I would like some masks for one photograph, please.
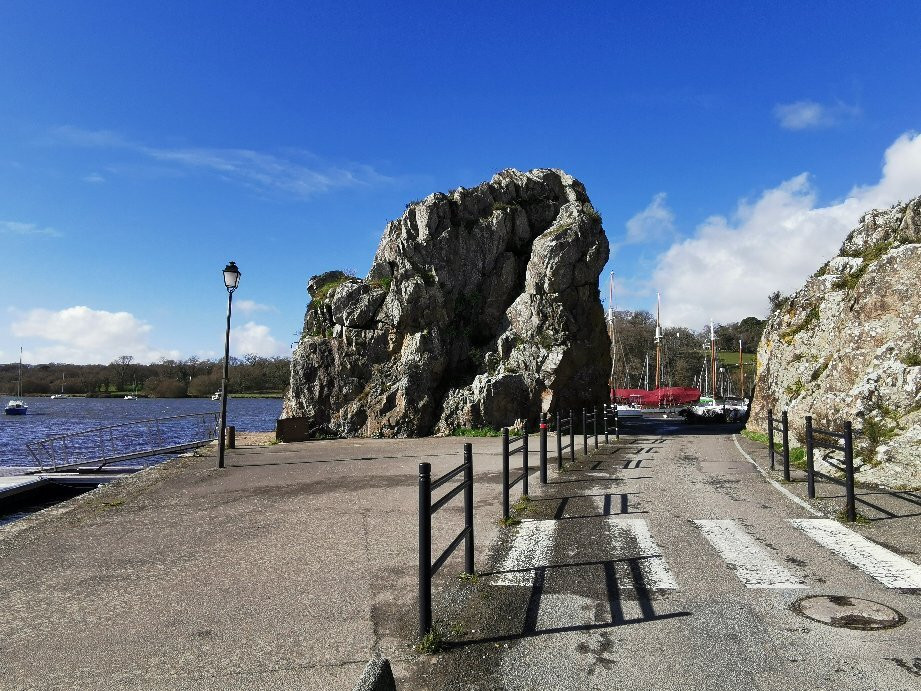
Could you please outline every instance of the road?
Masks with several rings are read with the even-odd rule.
[[[350,689],[376,650],[390,658],[401,689],[714,689],[921,689],[921,588],[885,586],[877,577],[913,578],[893,567],[871,576],[819,542],[829,525],[791,522],[823,520],[770,485],[726,431],[664,425],[598,451],[540,485],[531,475],[532,501],[521,525],[500,528],[499,440],[474,439],[477,580],[460,580],[462,550],[448,561],[435,579],[435,617],[444,636],[444,652],[420,656],[412,650],[416,637],[417,539],[416,510],[418,462],[431,461],[436,476],[460,462],[463,439],[341,440],[235,449],[219,471],[212,450],[146,471],[0,529],[0,689],[102,688],[185,689]],[[865,598],[898,609],[908,623],[882,632],[832,628],[804,618],[789,608],[798,597],[820,594]],[[917,565],[919,519],[904,513],[855,529]],[[462,526],[459,500],[435,515],[434,548],[444,547]],[[764,451],[742,439],[740,446],[762,464]]]
[[[881,541],[887,536],[889,550],[862,543],[858,534],[798,503],[769,483],[726,430],[660,425],[611,449],[598,451],[551,479],[544,492],[536,493],[521,525],[501,537],[477,584],[453,584],[437,614],[447,641],[437,663],[415,664],[409,689],[760,689],[921,689],[921,568],[918,563],[917,504],[905,504],[915,530],[889,529],[885,521],[855,528]],[[791,607],[797,599],[819,595],[866,599],[896,609],[908,622],[893,629],[868,631],[839,628],[805,618]]]

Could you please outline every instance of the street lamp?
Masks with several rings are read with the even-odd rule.
[[[238,287],[241,274],[234,261],[230,261],[223,271],[224,283],[228,293],[228,300],[225,341],[225,352],[221,393],[222,407],[221,412],[218,467],[223,469],[224,463],[227,398],[228,393],[227,389],[229,358],[229,345],[232,303],[232,294]]]

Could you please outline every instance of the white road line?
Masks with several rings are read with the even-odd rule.
[[[803,588],[808,587],[782,566],[776,563],[762,546],[740,526],[733,520],[694,520],[704,536],[727,563],[733,566],[740,581],[748,588]]]
[[[812,514],[818,516],[823,515],[819,511],[815,509],[802,499],[798,497],[780,484],[768,476],[766,472],[742,449],[737,440],[737,435],[733,434],[732,439],[740,453],[748,460],[769,483],[788,498]]]
[[[532,586],[535,574],[534,569],[548,564],[555,540],[557,528],[557,520],[530,520],[523,522],[518,526],[511,549],[498,568],[497,573],[492,579],[493,585],[522,586]]]
[[[791,523],[817,542],[838,555],[884,585],[889,588],[921,588],[921,566],[882,547],[833,520],[827,519],[788,519]]]
[[[677,589],[678,586],[665,560],[661,554],[661,550],[652,538],[647,521],[643,519],[627,519],[606,517],[606,522],[611,541],[615,549],[615,557],[636,558],[643,573],[646,587],[650,589]],[[639,552],[634,554],[622,554],[627,551],[633,552],[634,543]]]

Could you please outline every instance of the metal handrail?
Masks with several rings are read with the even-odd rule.
[[[181,452],[207,444],[217,438],[218,422],[218,412],[206,412],[138,420],[57,435],[27,443],[26,448],[42,470],[58,470],[75,467],[96,465],[100,468],[107,464]],[[168,440],[160,423],[168,425],[187,420],[196,421],[181,433]],[[133,430],[126,434],[116,434],[116,430]]]

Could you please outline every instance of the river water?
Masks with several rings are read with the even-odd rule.
[[[77,398],[53,399],[42,397],[23,399],[30,409],[26,415],[0,415],[0,474],[9,474],[13,468],[32,467],[36,465],[25,444],[54,436],[134,421],[220,411],[220,402],[207,399],[145,399],[129,400],[110,398]],[[258,432],[273,431],[282,406],[281,399],[230,398],[228,402],[227,424],[242,432]],[[169,434],[181,434],[179,428],[173,433],[171,425],[162,425],[167,443],[181,443],[187,439],[169,438]]]

